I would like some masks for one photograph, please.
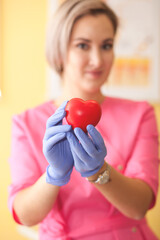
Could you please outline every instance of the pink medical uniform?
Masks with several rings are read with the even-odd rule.
[[[153,240],[157,239],[148,226],[145,218],[141,220],[134,220],[126,217],[107,200],[103,196],[95,187],[84,178],[74,169],[69,183],[61,187],[56,201],[52,210],[39,225],[39,234],[40,240],[74,240],[72,239],[85,240]],[[154,206],[156,198],[158,186],[158,135],[153,108],[147,102],[139,102],[121,99],[106,97],[105,101],[101,104],[102,110],[102,116],[97,128],[103,137],[107,148],[107,155],[105,160],[118,171],[128,177],[140,179],[148,184],[151,188],[155,197],[150,208]],[[13,214],[13,201],[17,192],[35,183],[46,170],[48,164],[42,152],[42,143],[47,119],[55,112],[56,106],[50,101],[33,109],[30,109],[19,115],[13,116],[12,139],[12,148],[10,160],[12,182],[9,189],[9,207]]]

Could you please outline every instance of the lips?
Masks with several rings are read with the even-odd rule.
[[[102,71],[87,71],[86,73],[91,76],[95,78],[100,77],[102,75]]]

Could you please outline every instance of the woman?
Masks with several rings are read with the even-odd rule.
[[[40,223],[40,239],[66,239],[93,240],[108,239],[144,239],[153,240],[157,239],[146,224],[145,215],[148,209],[154,206],[156,198],[158,185],[158,137],[154,113],[152,108],[147,102],[139,102],[107,97],[102,94],[101,87],[108,77],[114,60],[113,46],[118,23],[116,16],[112,10],[101,1],[93,0],[67,0],[59,8],[48,30],[46,54],[51,67],[55,69],[62,78],[62,93],[59,98],[27,111],[20,115],[13,118],[12,152],[10,160],[12,176],[12,182],[9,199],[10,208],[16,221],[27,226],[31,226]],[[66,115],[65,108],[68,100],[75,97],[85,100],[95,99],[102,107],[102,117],[96,128],[91,125],[87,126],[88,135],[79,128],[72,129],[70,125],[61,124]]]

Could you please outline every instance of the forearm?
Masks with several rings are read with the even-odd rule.
[[[36,225],[37,224],[44,219],[44,218],[49,212],[52,208],[54,204],[58,194],[59,190],[60,187],[56,186],[46,183],[46,174],[44,173],[38,180],[35,184],[21,191],[16,195],[13,206],[16,213],[21,223],[28,226]]]
[[[136,219],[138,219],[143,218],[151,203],[153,196],[152,190],[150,188],[146,183],[141,180],[129,178],[124,176],[113,168],[111,166],[110,178],[111,180],[107,183],[102,185],[96,184],[94,184],[97,189],[103,194],[106,199],[110,202],[121,212],[128,217]],[[96,179],[99,173],[95,175],[90,177],[89,179],[91,180]],[[105,163],[102,169],[98,172],[102,172],[105,168]]]

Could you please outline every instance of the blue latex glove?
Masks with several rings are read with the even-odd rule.
[[[95,174],[102,167],[104,163],[104,159],[107,153],[107,152],[103,139],[101,135],[92,124],[87,126],[88,135],[82,131],[79,127],[74,129],[74,133],[72,132],[68,132],[67,134],[67,138],[70,144],[70,146],[73,156],[74,160],[74,164],[77,171],[80,172],[82,177],[88,177]]]
[[[46,181],[51,184],[60,186],[64,185],[68,183],[70,179],[70,175],[72,171],[74,163],[73,157],[70,148],[69,144],[66,138],[66,133],[71,130],[71,126],[69,125],[62,125],[62,120],[65,116],[66,115],[65,108],[67,101],[60,106],[57,110],[48,120],[46,126],[46,130],[45,135],[43,141],[43,152],[45,157],[49,164],[47,168],[47,174]]]

